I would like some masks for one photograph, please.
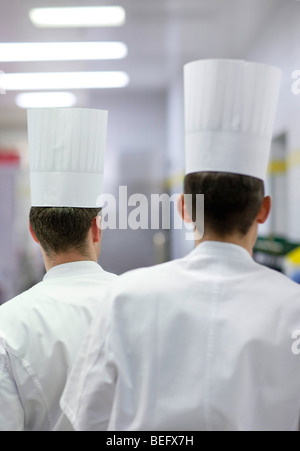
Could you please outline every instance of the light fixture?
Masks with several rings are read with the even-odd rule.
[[[103,27],[120,26],[125,23],[126,16],[124,8],[117,6],[104,6],[102,7],[77,7],[35,8],[29,11],[29,16],[33,24],[38,27]]]
[[[76,96],[72,93],[66,92],[41,92],[37,93],[21,93],[17,95],[15,101],[18,106],[22,108],[30,108],[53,107],[71,107],[75,105],[77,101]]]
[[[121,42],[57,42],[53,43],[0,43],[0,62],[29,61],[50,61],[73,60],[87,60],[110,59],[120,59],[126,57],[127,53],[127,48],[125,44]]]
[[[2,89],[5,91],[24,90],[33,90],[78,89],[109,88],[119,88],[127,86],[129,82],[129,77],[127,73],[114,71],[116,72],[69,72],[17,73],[4,73],[1,78]]]

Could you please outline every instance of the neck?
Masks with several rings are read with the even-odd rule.
[[[237,233],[233,234],[223,237],[217,235],[212,232],[205,233],[202,239],[197,236],[197,232],[195,232],[195,245],[197,246],[202,243],[208,241],[214,241],[232,244],[238,245],[242,247],[248,251],[251,256],[253,256],[253,249],[256,241],[257,235],[257,230],[253,228],[245,235],[241,235]]]
[[[57,254],[53,254],[49,256],[42,250],[43,257],[45,265],[45,267],[47,272],[52,268],[59,265],[73,262],[84,261],[92,261],[97,262],[98,260],[96,254],[88,253],[85,255],[75,251],[72,251],[64,253]]]

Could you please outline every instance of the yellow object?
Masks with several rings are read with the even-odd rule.
[[[268,168],[268,174],[272,175],[276,174],[285,173],[287,172],[287,162],[284,160],[274,160],[270,162]]]
[[[292,265],[300,266],[300,247],[298,247],[292,251],[288,254],[286,256],[286,260],[287,258],[288,262],[294,264]]]

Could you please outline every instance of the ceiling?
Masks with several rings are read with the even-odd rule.
[[[124,89],[128,92],[146,90],[166,90],[173,76],[177,76],[183,64],[194,59],[214,57],[226,57],[237,58],[245,56],[253,40],[257,39],[277,7],[288,0],[114,0],[90,0],[86,3],[78,0],[47,0],[34,1],[30,0],[0,0],[1,11],[0,16],[0,42],[110,41],[124,41],[128,47],[128,55],[126,59],[113,61],[95,61],[0,63],[0,69],[6,73],[17,72],[85,71],[118,70],[126,71],[130,78],[130,85]],[[127,17],[125,26],[114,28],[105,28],[43,29],[35,28],[29,20],[28,12],[32,7],[77,6],[92,6],[94,5],[120,5],[125,8]],[[9,92],[5,95],[0,95],[0,117],[9,113],[17,115],[19,109],[14,105],[15,92]],[[93,93],[81,91],[77,93],[88,106],[93,106]]]

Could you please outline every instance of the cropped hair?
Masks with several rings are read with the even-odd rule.
[[[209,230],[221,237],[225,237],[237,231],[242,235],[246,235],[259,212],[264,198],[264,184],[262,180],[253,177],[236,174],[213,172],[199,172],[186,175],[184,182],[184,193],[192,195],[192,201],[190,207],[188,207],[190,214],[197,227],[196,212],[197,211],[196,204],[197,194],[204,194],[204,226],[205,230]]]
[[[88,232],[91,226],[93,220],[99,213],[102,210],[98,208],[84,208],[62,207],[31,207],[29,219],[33,230],[40,244],[48,256],[54,253],[60,253],[72,250],[76,250],[84,254],[86,247]]]

